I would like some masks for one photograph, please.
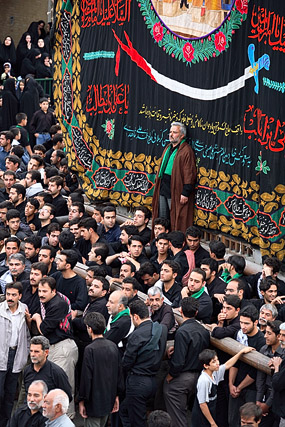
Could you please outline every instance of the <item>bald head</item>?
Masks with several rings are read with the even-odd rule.
[[[122,291],[119,290],[117,291],[112,292],[106,305],[108,310],[108,313],[113,316],[117,315],[117,314],[126,309],[128,303],[128,299],[124,294]]]
[[[51,421],[56,419],[66,413],[69,405],[69,399],[67,395],[63,390],[59,389],[56,389],[52,390],[45,396],[43,406],[43,415],[49,419]]]

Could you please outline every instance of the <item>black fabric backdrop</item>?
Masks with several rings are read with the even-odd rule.
[[[285,31],[283,19],[285,8],[284,2],[264,0],[256,1],[237,0],[221,27],[199,39],[185,39],[171,32],[155,12],[160,6],[159,2],[125,0],[120,2],[67,0],[57,3],[57,20],[58,32],[55,50],[55,89],[56,111],[64,127],[70,163],[81,177],[86,194],[92,199],[110,197],[113,202],[126,206],[151,205],[154,179],[160,156],[168,140],[168,131],[172,121],[182,121],[187,127],[188,139],[196,154],[198,174],[196,197],[195,223],[202,227],[226,233],[260,247],[263,255],[275,254],[281,261],[284,257],[285,196],[283,103],[285,86],[284,80]]]

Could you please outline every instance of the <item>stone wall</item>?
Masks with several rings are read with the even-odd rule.
[[[27,29],[31,22],[40,20],[41,19],[47,22],[48,0],[0,0],[1,9],[0,28],[0,39],[2,43],[7,34],[12,37],[16,47],[22,35]]]

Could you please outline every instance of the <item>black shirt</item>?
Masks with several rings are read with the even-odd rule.
[[[206,250],[200,245],[198,249],[194,252],[195,262],[195,267],[200,267],[201,265],[201,261],[206,258],[209,258],[210,256],[209,252]]]
[[[107,302],[106,296],[102,296],[104,297],[97,298],[90,302],[86,307],[84,311],[84,315],[81,317],[74,318],[72,322],[74,333],[81,341],[87,342],[91,342],[91,340],[87,332],[86,326],[84,322],[84,317],[85,317],[87,313],[94,312],[98,312],[102,314],[107,322],[109,317],[108,311],[106,306]]]
[[[117,346],[112,342],[104,338],[97,338],[85,348],[79,392],[79,400],[84,400],[87,416],[99,418],[108,415],[112,410],[117,395],[122,395],[124,387],[120,355]]]
[[[220,339],[227,337],[234,338],[239,330],[240,330],[240,320],[238,315],[237,317],[228,322],[226,321],[228,320],[224,320],[223,325],[223,327],[215,327],[212,332],[212,337]]]
[[[172,302],[172,307],[175,308],[179,307],[180,306],[181,296],[181,288],[182,290],[181,284],[175,281],[174,283],[168,291],[165,291],[164,284],[163,282],[162,286],[162,290],[163,294],[168,300]]]
[[[34,369],[34,365],[32,364],[28,365],[24,370],[23,379],[26,394],[31,383],[36,380],[43,380],[47,385],[49,391],[53,389],[58,388],[64,390],[67,394],[71,402],[72,398],[72,392],[70,384],[68,378],[66,374],[62,368],[56,364],[46,359],[46,362],[43,366],[38,372]]]
[[[210,323],[213,310],[213,306],[212,301],[208,294],[204,291],[201,296],[197,298],[198,304],[199,302],[198,312],[196,316],[196,319],[205,323]]]
[[[151,320],[154,322],[158,321],[157,322],[161,324],[163,324],[167,327],[168,331],[170,330],[174,327],[175,323],[175,319],[174,314],[172,308],[168,304],[164,303],[163,302],[162,306],[151,315]]]
[[[184,275],[188,272],[189,268],[189,266],[186,254],[185,253],[183,250],[180,250],[176,255],[171,257],[171,260],[176,262],[179,264],[180,268],[178,273],[176,279],[178,282],[181,282]]]
[[[143,246],[150,242],[151,238],[151,230],[147,227],[145,227],[145,228],[136,234],[137,235],[142,239]]]
[[[104,333],[104,337],[112,341],[116,344],[118,344],[126,337],[130,330],[131,326],[131,318],[129,315],[125,315],[110,324],[110,330],[109,330]]]
[[[153,376],[159,371],[160,363],[165,351],[167,336],[167,329],[165,325],[154,324],[151,320],[146,320],[141,323],[129,337],[125,353],[122,362],[124,371],[126,372],[140,375]],[[156,332],[155,336],[158,337],[156,345],[148,346],[155,330],[158,326],[162,326]]]
[[[61,272],[59,271],[51,275],[56,281],[56,289],[63,294],[68,298],[69,298],[72,310],[81,310],[83,311],[86,306],[88,302],[88,296],[86,283],[84,279],[77,275],[71,278],[67,279],[63,277]]]
[[[218,277],[214,277],[216,278],[208,285],[208,283],[206,286],[210,297],[213,298],[214,294],[223,294],[225,293],[225,289],[227,284],[222,280]]]
[[[193,371],[197,372],[201,370],[200,363],[198,357],[203,350],[209,347],[210,341],[210,336],[208,331],[194,319],[186,319],[176,332],[174,344],[174,352],[171,358],[169,374],[173,377],[177,377],[180,373]]]
[[[23,288],[23,292],[21,300],[21,302],[27,305],[30,313],[32,315],[35,313],[39,313],[40,311],[40,302],[38,294],[38,288],[33,294],[32,291],[32,287],[29,280],[24,280],[26,281],[22,281]]]
[[[251,366],[246,364],[246,363],[238,361],[236,365],[234,366],[238,368],[238,370],[234,385],[237,386],[242,382],[244,378],[248,375],[253,379],[255,380],[256,378],[257,370]],[[265,345],[265,339],[264,335],[261,331],[257,330],[259,331],[253,336],[248,336],[248,346],[255,348],[258,352],[261,348],[261,347]],[[245,388],[244,390],[254,390],[256,389],[255,384],[255,382]]]
[[[63,298],[56,294],[50,301],[44,304],[45,309],[46,313],[45,318],[42,322],[40,326],[41,331],[44,336],[49,339],[51,345],[59,342],[69,338],[73,338],[71,331],[71,315],[68,304]],[[65,318],[67,320],[64,327],[62,326],[62,322]]]
[[[15,412],[10,420],[9,425],[9,427],[45,427],[47,419],[43,416],[41,411],[37,411],[36,413],[32,415],[30,410],[26,404],[25,406],[21,407]]]
[[[37,111],[33,114],[33,115],[29,125],[31,134],[32,133],[48,133],[52,125],[56,124],[55,118],[54,115],[50,112],[44,113],[41,109]]]
[[[68,211],[67,202],[65,198],[60,194],[53,198],[52,204],[54,205],[56,211],[55,213],[55,217],[68,215],[69,212]]]

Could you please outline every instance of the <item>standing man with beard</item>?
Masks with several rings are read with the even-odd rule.
[[[172,230],[178,230],[185,232],[187,227],[192,224],[193,220],[194,202],[194,192],[196,176],[196,168],[194,152],[186,140],[186,126],[179,122],[172,122],[169,134],[169,143],[162,154],[161,161],[155,184],[155,188],[153,198],[153,218],[160,217],[170,219]]]
[[[44,427],[47,419],[42,415],[42,408],[44,397],[48,392],[48,388],[44,381],[40,380],[36,380],[38,381],[33,381],[29,387],[27,395],[27,404],[18,409],[14,414],[10,420],[9,427]]]

